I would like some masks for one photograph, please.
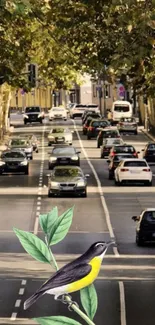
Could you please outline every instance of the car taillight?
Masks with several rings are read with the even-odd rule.
[[[138,156],[136,152],[132,154],[134,155],[133,156],[137,157]]]
[[[94,128],[95,127],[89,127],[89,131],[92,131]]]
[[[120,138],[120,135],[117,135],[116,138]]]
[[[119,171],[124,172],[129,171],[129,169],[125,168],[121,168],[121,170]]]
[[[146,168],[141,171],[150,172],[150,169],[148,168]]]
[[[114,151],[113,153],[112,151],[111,156],[114,157],[115,155]]]

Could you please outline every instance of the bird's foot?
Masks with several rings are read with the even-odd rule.
[[[68,303],[68,310],[72,312],[73,310],[73,305],[77,307],[78,309],[79,307],[79,306],[77,302],[73,301],[72,301]]]
[[[69,303],[66,298],[68,297],[68,299],[69,297],[72,302],[72,297],[70,295],[66,294],[65,294],[60,297],[62,298],[56,297],[55,296],[55,300],[61,301],[63,304],[68,304]]]

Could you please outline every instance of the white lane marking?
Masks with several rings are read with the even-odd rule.
[[[19,293],[19,295],[23,295],[25,290],[25,288],[20,288],[19,291],[18,295]]]
[[[27,281],[28,280],[22,280],[21,285],[26,285]]]
[[[38,211],[42,208],[40,206],[37,206],[37,211]]]
[[[40,200],[39,202],[38,200],[37,205],[40,206],[41,204]]]
[[[11,321],[15,321],[17,316],[17,312],[13,312],[10,319]]]
[[[16,308],[20,307],[21,303],[21,299],[17,299],[15,303],[15,307],[18,307]]]
[[[124,283],[121,281],[119,281],[119,285],[120,297],[120,311],[121,311],[120,315],[121,321],[121,325],[126,325],[126,311],[125,302],[125,298]]]
[[[39,197],[37,199],[38,201],[42,199],[43,198]]]
[[[104,197],[103,194],[101,183],[99,179],[95,169],[90,160],[84,147],[78,131],[76,126],[75,121],[73,121],[74,127],[75,130],[80,144],[81,148],[86,159],[93,173],[97,183],[98,187],[98,191],[100,195],[101,202],[105,213],[107,225],[109,231],[110,237],[114,239],[115,237],[112,226],[111,222],[110,217],[109,211]],[[119,253],[116,247],[115,248],[114,253],[115,255],[117,250],[117,256],[119,256]]]

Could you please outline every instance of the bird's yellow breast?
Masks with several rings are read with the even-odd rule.
[[[89,285],[94,282],[94,281],[97,277],[100,270],[101,264],[102,261],[100,257],[95,257],[87,264],[90,264],[92,267],[92,269],[88,275],[83,278],[72,283],[67,286],[67,289],[68,293],[69,293],[80,290],[85,287]]]

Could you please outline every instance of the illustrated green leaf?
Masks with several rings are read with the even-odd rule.
[[[44,242],[39,238],[33,234],[32,233],[17,229],[18,228],[13,228],[14,231],[19,240],[26,252],[32,256],[35,259],[42,262],[49,263],[50,263],[51,259],[51,257],[48,249]]]
[[[44,325],[81,325],[80,323],[71,318],[70,318],[63,316],[53,316],[49,317],[45,317],[35,318],[33,319],[39,323],[39,324]]]
[[[51,231],[48,238],[49,245],[54,245],[64,239],[64,238],[67,234],[72,223],[73,213],[74,207],[73,207],[69,209],[60,216],[57,219],[52,226]]]
[[[98,300],[96,290],[93,284],[90,285],[80,290],[80,297],[82,305],[85,311],[91,320],[93,320],[94,317],[97,310],[98,302]]]
[[[49,234],[51,230],[51,228],[54,222],[57,220],[58,216],[58,209],[59,208],[55,207],[47,214],[43,214],[39,216],[39,222],[42,229],[45,233],[45,234]]]

